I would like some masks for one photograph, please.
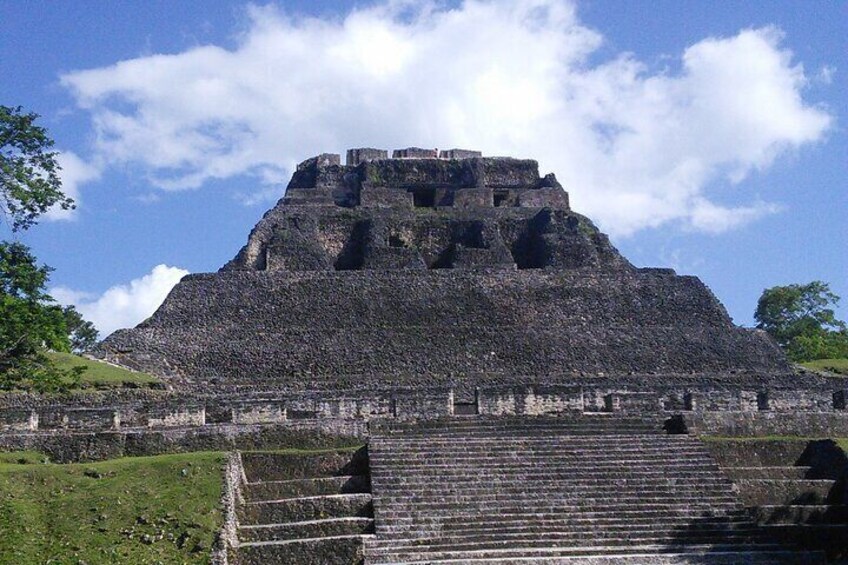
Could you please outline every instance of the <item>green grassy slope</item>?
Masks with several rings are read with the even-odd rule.
[[[74,354],[57,352],[47,352],[46,355],[59,367],[65,369],[81,365],[87,367],[81,378],[81,385],[121,386],[124,382],[141,385],[146,385],[159,382],[155,377],[144,373],[131,371],[102,362],[85,358]]]
[[[44,457],[33,453],[12,453],[0,455],[0,563],[23,565],[51,563],[74,564],[207,564],[214,537],[222,522],[219,506],[226,454],[213,452],[193,453],[121,459],[95,463],[62,465],[42,463]]]
[[[842,375],[848,375],[848,359],[842,358],[836,359],[822,359],[801,363],[801,365],[809,369],[819,371],[826,371]]]

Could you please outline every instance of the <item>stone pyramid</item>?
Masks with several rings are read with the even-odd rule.
[[[219,272],[186,276],[154,315],[135,328],[117,331],[102,343],[99,355],[119,364],[151,372],[185,387],[264,387],[289,391],[352,390],[441,387],[467,391],[479,386],[523,384],[561,384],[595,378],[647,383],[666,378],[696,379],[788,374],[791,368],[772,340],[761,332],[735,327],[721,304],[699,279],[666,269],[638,268],[626,261],[589,219],[571,210],[567,195],[552,173],[542,177],[534,160],[482,156],[472,151],[397,150],[390,159],[386,151],[365,148],[349,150],[345,166],[335,154],[318,155],[299,164],[282,199],[255,225],[245,246]]]

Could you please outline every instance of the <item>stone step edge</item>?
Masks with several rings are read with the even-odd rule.
[[[245,502],[241,507],[272,504],[296,502],[299,501],[312,500],[341,499],[345,499],[349,498],[354,499],[361,498],[364,502],[366,498],[368,501],[372,500],[372,495],[369,493],[341,493],[343,494],[319,495],[269,500],[249,501]]]
[[[239,543],[238,548],[243,548],[271,546],[287,545],[301,543],[310,543],[340,540],[355,539],[361,539],[365,540],[374,537],[374,534],[350,534],[352,535],[332,536],[313,538],[307,538],[288,540],[275,540],[252,542],[247,542]]]
[[[277,485],[302,484],[313,482],[326,481],[328,482],[333,480],[338,481],[342,479],[349,480],[360,477],[367,477],[367,475],[335,475],[307,478],[279,480],[263,481],[243,481],[242,485],[249,487],[261,485]]]
[[[678,552],[682,549],[687,550],[685,553],[707,552],[711,554],[716,552],[715,548],[725,548],[735,553],[743,553],[739,550],[746,549],[745,553],[755,552],[761,549],[779,549],[781,545],[773,543],[754,543],[750,544],[681,544],[677,545],[665,544],[648,544],[633,547],[646,553],[663,554],[670,552]],[[436,551],[431,553],[438,554],[460,553],[464,554],[501,553],[508,553],[520,551],[530,551],[543,553],[568,552],[578,552],[593,553],[604,555],[603,551],[610,548],[604,545],[596,546],[585,546],[526,548],[518,547],[514,548],[494,549],[460,550],[454,552],[448,551]],[[388,553],[427,553],[425,552],[405,551],[403,552],[385,552]],[[366,541],[366,556],[371,549]]]
[[[555,527],[591,525],[597,524],[597,519],[579,519],[562,517],[537,521],[532,524],[523,523],[517,524],[507,523],[495,518],[464,525],[460,527],[445,529],[446,523],[440,522],[442,529],[437,533],[446,534],[464,531],[478,531],[482,528],[498,531],[497,526],[504,526],[499,531],[511,531],[538,528],[544,526]],[[598,526],[611,529],[626,526],[634,528],[652,526],[670,528],[692,526],[693,522],[690,517],[681,516],[675,520],[668,522],[668,517],[663,521],[657,521],[656,517],[639,518],[647,523],[635,523],[633,517],[620,519],[612,518]],[[695,523],[699,526],[714,525],[721,525],[733,527],[742,526],[751,527],[756,523],[744,516],[719,516],[700,519]],[[392,527],[401,530],[408,530],[406,526],[383,525],[382,531],[390,531]],[[492,524],[495,526],[487,528],[484,524]]]
[[[265,524],[238,524],[238,530],[244,530],[257,531],[267,529],[286,527],[295,527],[322,524],[353,522],[373,522],[374,518],[353,516],[351,517],[342,517],[300,521]]]
[[[510,543],[522,544],[528,542],[548,542],[553,545],[566,541],[577,541],[584,538],[591,537],[586,535],[572,536],[572,532],[547,532],[534,536],[532,532],[528,534],[522,533],[493,533],[489,535],[479,535],[421,538],[376,539],[372,547],[387,550],[398,550],[398,548],[429,549],[435,546],[456,544],[465,545],[488,545],[501,541],[497,536],[511,536]],[[750,527],[747,531],[699,530],[693,536],[679,536],[674,532],[627,532],[627,535],[611,536],[599,538],[594,541],[602,541],[607,545],[618,545],[620,541],[672,540],[701,539],[721,535],[722,539],[717,541],[742,539],[749,540],[753,537],[766,538],[765,532],[760,532],[757,527]],[[689,545],[684,541],[680,541],[675,545]],[[848,524],[840,527],[848,529]],[[655,535],[642,536],[642,533]]]
[[[649,563],[657,557],[675,559],[695,559],[703,562],[706,552],[688,552],[656,553],[626,553],[580,556],[556,557],[510,557],[510,563],[543,563],[555,560],[559,563],[567,561],[576,563],[601,559],[606,560],[610,563],[621,561],[632,563],[634,559],[648,559],[643,563]],[[773,551],[769,550],[747,551],[731,551],[710,552],[707,554],[720,558],[739,556],[744,559],[739,563],[744,563],[746,558],[753,554],[764,559],[808,555],[821,555],[821,563],[825,564],[823,552],[813,551],[791,551],[785,550]],[[396,561],[387,563],[384,565],[433,565],[433,563],[442,563],[446,565],[465,565],[478,563],[482,565],[503,565],[503,561],[498,558],[461,558],[455,559],[449,558],[445,559],[420,561]],[[373,563],[366,559],[366,565]]]

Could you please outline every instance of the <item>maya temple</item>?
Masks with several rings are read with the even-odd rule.
[[[299,164],[282,198],[255,226],[242,249],[217,272],[185,276],[151,319],[107,337],[93,354],[102,360],[158,376],[165,385],[56,396],[0,395],[0,448],[34,449],[62,462],[206,449],[228,450],[224,524],[212,563],[333,565],[340,564],[822,564],[848,558],[847,457],[834,438],[848,436],[848,380],[796,369],[766,333],[734,326],[724,307],[699,279],[662,268],[638,268],[623,257],[589,219],[571,210],[568,195],[552,173],[542,176],[534,160],[483,156],[474,150],[360,149],[314,157]],[[337,451],[294,457],[275,448],[340,446]]]

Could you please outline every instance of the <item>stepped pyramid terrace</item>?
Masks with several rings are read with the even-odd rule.
[[[160,377],[162,388],[112,390],[60,397],[13,394],[0,397],[0,447],[37,450],[66,461],[208,449],[229,451],[225,498],[226,521],[212,560],[231,564],[696,564],[822,564],[848,558],[848,457],[836,438],[848,438],[848,380],[796,370],[767,333],[735,326],[719,301],[699,279],[666,268],[635,268],[588,218],[572,210],[566,192],[553,174],[541,175],[534,160],[485,156],[470,150],[360,148],[313,157],[299,164],[281,200],[256,223],[243,248],[216,273],[186,275],[152,317],[135,327],[117,331],[99,344],[94,357]],[[309,447],[333,449],[298,455],[278,450]]]

